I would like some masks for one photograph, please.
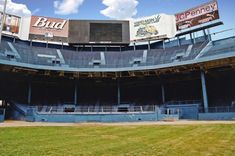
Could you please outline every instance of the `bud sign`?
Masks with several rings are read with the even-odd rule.
[[[68,21],[63,19],[53,18],[44,17],[36,16],[32,16],[31,21],[30,34],[34,35],[38,35],[53,34],[53,36],[58,37],[68,37]]]
[[[33,26],[33,27],[42,28],[50,29],[63,30],[64,27],[67,21],[65,20],[64,20],[61,22],[50,21],[46,18],[42,17],[39,17],[38,19]]]

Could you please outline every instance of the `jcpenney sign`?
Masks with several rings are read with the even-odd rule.
[[[63,19],[53,18],[44,17],[36,16],[32,16],[31,21],[31,23],[30,34],[39,35],[44,35],[48,33],[52,34],[53,36],[62,37],[68,37],[68,21]]]
[[[182,30],[188,28],[198,25],[206,23],[214,20],[219,19],[219,17],[218,4],[216,0],[214,0],[212,1],[197,7],[191,9],[181,13],[179,13],[175,15],[176,19],[177,28],[178,30]]]

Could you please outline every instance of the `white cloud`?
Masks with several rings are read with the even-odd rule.
[[[129,19],[136,15],[137,13],[137,9],[138,1],[136,0],[102,0],[102,3],[107,6],[107,8],[103,10],[100,11],[100,13],[110,18],[115,19]]]
[[[64,15],[66,15],[78,13],[79,8],[83,3],[84,0],[61,0],[59,1],[54,1],[55,14]]]
[[[25,4],[21,4],[12,2],[12,0],[7,0],[7,7],[6,12],[9,14],[11,14],[19,16],[31,16],[31,12],[27,7]],[[5,0],[0,0],[0,10],[3,11]]]

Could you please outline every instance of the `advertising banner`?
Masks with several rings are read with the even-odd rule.
[[[3,31],[10,33],[18,34],[19,32],[21,18],[16,16],[7,14],[6,17],[3,27]],[[0,17],[0,21],[2,21],[3,14],[1,13]]]
[[[31,19],[30,30],[30,34],[35,35],[41,35],[47,37],[66,37],[67,39],[68,35],[68,20],[55,18],[42,17],[38,16],[32,16]]]
[[[181,13],[179,13],[175,15],[176,19],[177,30],[179,31],[199,25],[212,21],[219,19],[219,17],[218,2],[215,0],[212,1],[197,7],[191,9]]]
[[[135,19],[131,21],[130,22],[130,35],[131,41],[148,40],[162,39],[175,37],[176,33],[176,26],[175,17],[174,15],[158,14],[159,15],[155,15],[148,17],[141,18],[139,19]]]

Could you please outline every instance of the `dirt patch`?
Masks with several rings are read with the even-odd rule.
[[[0,123],[0,127],[49,127],[56,126],[54,127],[79,126],[89,125],[92,126],[133,126],[152,125],[192,125],[211,124],[235,124],[235,121],[180,121],[164,122],[160,121],[152,122],[136,122],[118,123],[49,123],[43,122],[45,123],[39,122],[34,122],[16,121],[5,121],[4,123]]]

